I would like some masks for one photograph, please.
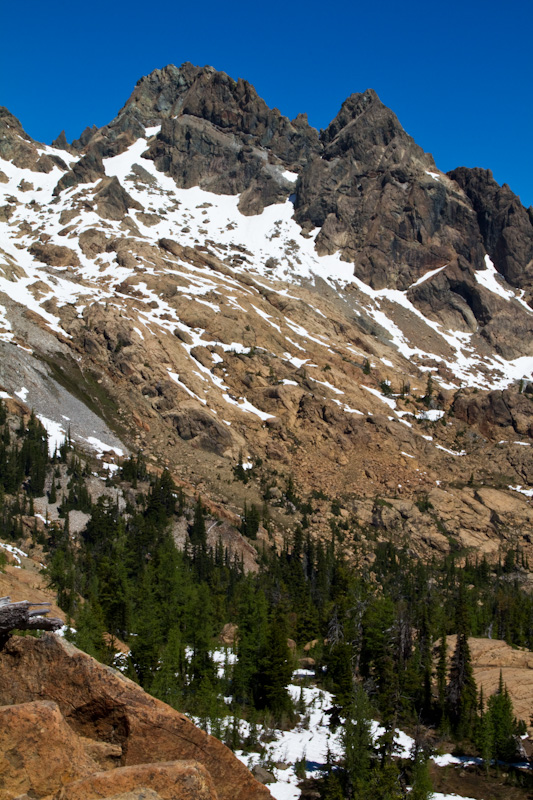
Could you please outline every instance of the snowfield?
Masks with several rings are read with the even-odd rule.
[[[104,160],[105,175],[117,178],[130,196],[146,210],[129,212],[139,234],[132,237],[155,246],[161,238],[170,238],[192,248],[199,242],[209,241],[219,256],[235,251],[244,254],[236,273],[252,275],[268,289],[290,298],[290,285],[323,281],[340,295],[349,287],[355,312],[374,321],[388,333],[391,347],[407,359],[422,365],[429,359],[438,361],[456,377],[447,387],[503,388],[522,378],[530,379],[533,373],[533,357],[523,357],[507,361],[499,356],[481,356],[472,348],[470,333],[447,329],[427,317],[409,300],[408,292],[446,269],[446,264],[425,273],[405,291],[389,289],[375,290],[353,276],[353,267],[338,254],[318,256],[314,248],[318,229],[305,237],[293,218],[293,205],[289,197],[285,203],[268,206],[257,216],[244,216],[238,209],[240,195],[217,195],[198,188],[180,189],[171,178],[158,171],[151,160],[143,158],[150,137],[158,133],[159,127],[152,127],[122,154]],[[117,265],[113,253],[99,253],[98,264],[83,253],[76,236],[65,237],[60,217],[63,212],[76,207],[75,223],[77,235],[92,228],[102,228],[102,219],[83,202],[93,199],[99,182],[76,185],[54,198],[52,192],[62,173],[56,166],[49,174],[30,172],[0,159],[0,168],[9,180],[0,186],[0,200],[11,197],[20,203],[8,222],[0,222],[0,235],[7,260],[18,269],[7,277],[0,275],[0,292],[41,316],[51,330],[68,337],[57,315],[43,306],[54,297],[57,306],[74,305],[80,316],[84,307],[94,301],[121,301],[119,285],[136,274],[136,269]],[[221,291],[230,304],[243,309],[230,290],[231,284],[252,298],[258,294],[227,274],[223,278],[211,270],[180,263],[179,257],[167,273],[174,276],[180,293],[218,312],[219,306],[215,299]],[[204,331],[194,331],[181,323],[175,309],[141,283],[135,287],[152,310],[138,310],[135,329],[140,337],[177,327],[193,336],[194,345],[211,343],[202,338]],[[310,333],[301,323],[271,315],[250,302],[249,311],[259,315],[291,344],[287,357],[296,366],[298,359],[292,348],[304,349],[306,341],[328,348],[328,341]],[[82,266],[74,270],[65,267],[52,270],[31,256],[27,249],[35,239],[34,230],[47,235],[51,244],[73,248]],[[485,269],[475,273],[478,284],[510,303],[518,303],[532,314],[521,295],[499,275],[487,255]],[[403,317],[415,319],[433,335],[437,335],[454,355],[446,359],[419,346],[424,337],[412,343],[401,326]],[[12,326],[4,306],[0,306],[0,339],[13,342]],[[123,236],[122,222],[105,220],[106,235]],[[45,146],[41,152],[58,156],[72,165],[77,158]],[[139,164],[151,181],[143,184],[131,170]],[[242,401],[241,410],[267,420],[261,411]],[[20,233],[16,224],[25,222],[33,232]],[[33,287],[37,285],[49,290],[37,299]],[[147,225],[143,213],[152,214],[153,224]],[[143,267],[147,274],[154,273],[148,260]],[[31,184],[31,189],[22,190],[22,179]],[[223,385],[219,386],[228,402],[232,402]],[[436,180],[442,180],[440,173],[428,173]],[[295,180],[294,174],[286,173],[287,180]],[[244,348],[238,341],[232,346]]]

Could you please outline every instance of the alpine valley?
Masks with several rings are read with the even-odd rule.
[[[107,126],[88,128],[71,144],[63,133],[49,146],[34,141],[5,107],[0,109],[0,462],[2,549],[9,561],[0,577],[0,593],[35,603],[51,600],[78,648],[48,633],[42,639],[6,637],[0,654],[0,713],[19,735],[15,749],[58,764],[45,777],[0,739],[0,798],[117,798],[267,798],[298,799],[427,798],[429,785],[477,798],[528,798],[532,783],[527,761],[532,713],[533,559],[533,211],[487,170],[460,167],[444,175],[371,90],[349,96],[325,131],[312,129],[303,113],[291,121],[266,105],[247,81],[188,63],[157,70],[140,80],[124,106]],[[223,739],[254,772],[260,784],[217,739]],[[89,658],[118,666],[140,687]],[[218,738],[208,737],[183,717],[183,710]]]

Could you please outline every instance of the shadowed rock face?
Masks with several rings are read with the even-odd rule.
[[[161,124],[161,120],[174,118],[184,115],[204,120],[224,132],[236,135],[246,144],[268,149],[288,167],[298,167],[305,163],[312,154],[320,150],[317,131],[310,127],[305,116],[301,115],[291,122],[276,109],[270,109],[248,82],[241,79],[235,81],[223,72],[217,72],[211,67],[199,68],[187,63],[178,68],[170,65],[161,70],[156,70],[140,80],[131,96],[110,127],[132,130],[136,122],[146,126]]]
[[[4,107],[0,106],[0,158],[10,161],[16,166],[22,169],[28,169],[32,171],[48,173],[56,166],[66,170],[66,165],[58,156],[41,155],[37,149],[37,143],[24,131],[20,122]]]
[[[17,710],[37,706],[35,713],[51,717],[56,738],[65,738],[65,731],[78,735],[68,737],[69,753],[81,748],[78,737],[90,740],[101,748],[107,744],[117,751],[119,766],[132,768],[136,765],[152,765],[152,772],[157,774],[151,787],[163,798],[174,796],[163,790],[168,783],[163,762],[199,762],[200,766],[185,764],[182,770],[195,773],[196,789],[201,783],[202,789],[197,795],[184,793],[183,797],[219,798],[223,800],[267,800],[271,795],[221,742],[198,729],[188,718],[148,695],[135,684],[113,670],[105,667],[70,644],[53,635],[46,635],[40,639],[13,637],[0,653],[0,704],[14,706],[13,714],[20,716],[22,712]],[[118,787],[110,795],[134,789],[136,771],[132,769],[104,779],[93,776],[65,793],[64,798],[109,796],[96,791],[100,782]],[[87,776],[92,760],[85,756],[80,769],[71,768],[70,781]],[[42,757],[46,758],[46,743],[40,740],[43,748]],[[34,703],[45,699],[51,703]]]
[[[521,204],[519,199],[506,184],[500,187],[493,178],[491,171],[477,168],[471,169],[460,167],[447,174],[462,188],[469,199],[476,214],[480,231],[486,251],[490,254],[497,270],[514,287],[525,289],[527,297],[531,300],[533,288],[533,209],[526,210]]]
[[[526,396],[506,391],[494,391],[484,394],[458,393],[454,401],[453,410],[457,417],[471,425],[475,424],[480,425],[482,429],[489,432],[495,427],[512,428],[517,435],[523,435],[533,437],[533,416],[531,412],[531,405]]]
[[[345,101],[339,113],[321,136],[323,151],[304,171],[298,186],[295,208],[296,219],[305,228],[321,228],[316,241],[318,253],[332,253],[340,249],[346,259],[354,262],[355,275],[375,288],[389,287],[404,290],[426,272],[449,263],[481,262],[483,253],[475,216],[458,187],[437,172],[431,155],[425,153],[403,129],[394,114],[382,104],[375,92],[369,90],[362,94],[354,94]]]

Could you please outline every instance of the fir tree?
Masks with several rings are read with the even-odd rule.
[[[169,632],[167,643],[162,652],[159,666],[155,673],[149,688],[151,694],[176,709],[183,709],[183,689],[186,677],[186,671],[185,652],[178,626],[174,625]]]
[[[255,688],[255,696],[256,704],[260,707],[269,709],[278,721],[285,715],[292,716],[293,706],[287,687],[292,677],[292,656],[287,644],[287,629],[286,620],[280,611],[277,611],[270,621],[264,650],[261,661],[261,668]]]
[[[411,791],[409,794],[409,800],[431,800],[433,793],[433,788],[428,766],[428,761],[424,754],[420,753],[415,759],[412,773],[411,786]]]
[[[343,748],[343,761],[346,774],[348,795],[353,798],[362,798],[367,796],[371,767],[372,744],[371,725],[371,707],[366,693],[360,684],[355,684],[352,689],[351,701],[345,707],[346,719],[341,734],[341,740]]]
[[[447,728],[446,718],[446,683],[448,666],[447,665],[447,640],[445,628],[443,627],[441,633],[439,648],[439,653],[437,667],[437,685],[438,707],[439,723],[442,732]]]
[[[473,675],[468,638],[469,628],[466,602],[463,588],[461,588],[457,606],[456,619],[457,638],[454,653],[452,657],[447,690],[447,708],[453,731],[459,739],[472,737],[477,707],[477,689]]]
[[[194,549],[201,549],[206,547],[205,511],[200,496],[198,496],[195,506],[193,522],[189,530],[189,536]]]
[[[489,698],[487,714],[490,718],[493,734],[493,757],[503,761],[510,762],[516,759],[517,755],[517,749],[515,737],[515,728],[512,705],[506,686],[504,685],[501,670],[500,672],[499,685],[496,693]]]

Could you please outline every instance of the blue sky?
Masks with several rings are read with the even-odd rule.
[[[267,102],[291,118],[303,110],[316,128],[326,127],[347,95],[372,87],[399,118],[403,126],[445,171],[461,165],[491,168],[498,183],[507,182],[526,206],[533,204],[533,83],[531,76],[533,5],[530,0],[487,1],[453,0],[445,4],[414,2],[314,2],[227,3],[213,2],[116,2],[68,3],[58,0],[52,4],[34,1],[4,4],[0,45],[0,102],[19,118],[27,132],[37,140],[49,142],[64,128],[70,141],[87,125],[104,125],[117,113],[141,76],[168,63],[210,64],[232,76],[247,78]]]

